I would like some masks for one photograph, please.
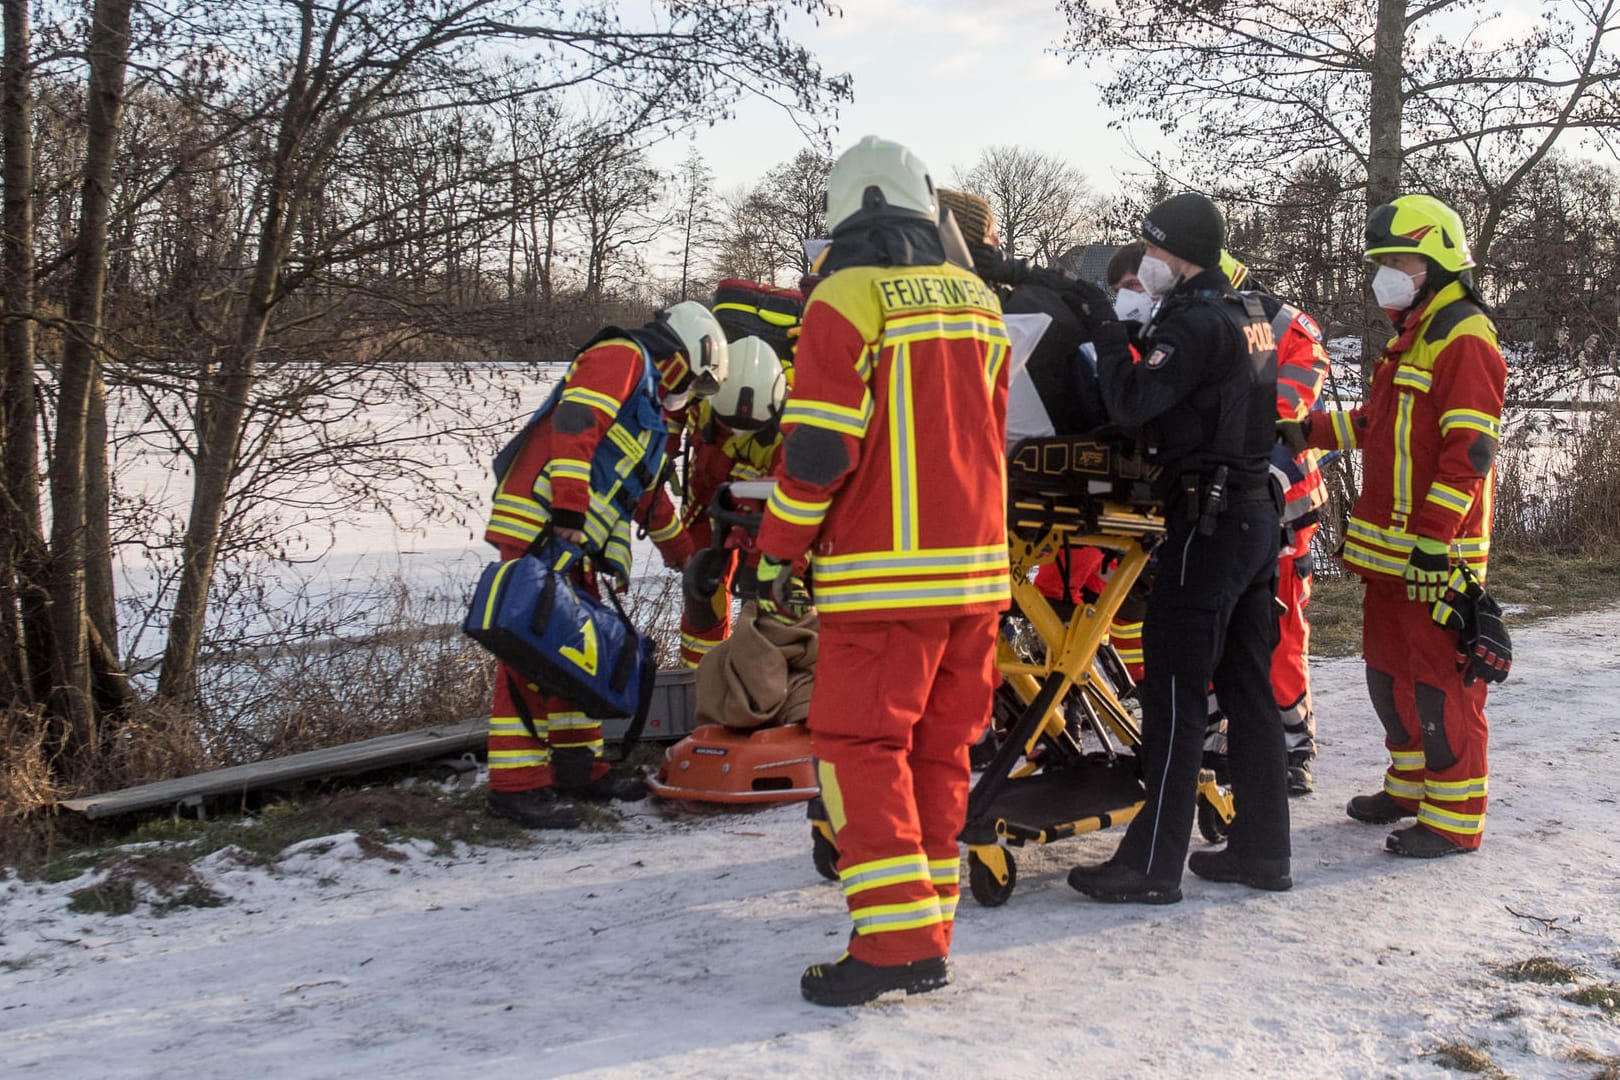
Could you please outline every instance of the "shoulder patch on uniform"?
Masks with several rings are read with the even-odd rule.
[[[1175,346],[1167,344],[1161,344],[1156,346],[1147,356],[1144,361],[1144,366],[1149,369],[1157,369],[1163,367],[1175,352]]]
[[[1311,316],[1301,311],[1297,315],[1294,321],[1296,325],[1303,329],[1312,340],[1318,343],[1322,343],[1324,339],[1323,333]]]
[[[1439,310],[1433,317],[1423,336],[1425,341],[1431,344],[1443,341],[1465,320],[1475,315],[1483,314],[1483,310],[1470,300],[1465,298],[1451,302]]]

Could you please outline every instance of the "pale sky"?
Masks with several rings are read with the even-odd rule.
[[[1122,174],[1141,171],[1125,132],[1110,130],[1096,90],[1097,77],[1048,53],[1062,38],[1066,25],[1049,0],[843,0],[843,17],[817,27],[802,19],[790,23],[793,38],[812,52],[829,73],[849,72],[854,79],[854,102],[840,108],[832,148],[835,155],[865,135],[874,134],[905,143],[927,163],[937,183],[949,184],[955,167],[968,168],[985,147],[1014,143],[1060,157],[1084,171],[1096,192],[1118,191]],[[756,100],[739,105],[736,117],[659,146],[653,156],[659,166],[672,169],[694,140],[713,171],[719,191],[750,184],[810,144],[778,107]],[[1155,128],[1143,125],[1129,134],[1145,149],[1163,145]]]

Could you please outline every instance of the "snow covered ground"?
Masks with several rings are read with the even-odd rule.
[[[1507,982],[1488,966],[1549,955],[1585,972],[1579,986],[1620,981],[1620,609],[1520,629],[1514,679],[1493,693],[1492,795],[1484,850],[1430,864],[1396,859],[1380,851],[1386,829],[1354,824],[1341,813],[1346,799],[1377,784],[1383,754],[1356,660],[1321,661],[1316,670],[1323,748],[1316,795],[1294,801],[1295,890],[1273,895],[1186,878],[1184,903],[1169,908],[1113,907],[1082,900],[1062,880],[1071,863],[1106,856],[1115,838],[1106,834],[1019,852],[1019,887],[1007,906],[989,910],[963,900],[949,989],[851,1011],[818,1009],[799,1000],[796,977],[805,964],[837,956],[848,926],[838,890],[813,871],[802,807],[698,816],[638,803],[616,831],[546,836],[528,851],[461,849],[451,858],[403,844],[404,862],[366,856],[352,834],[301,845],[274,870],[242,868],[221,852],[197,868],[230,902],[219,908],[112,916],[69,914],[66,894],[86,884],[0,881],[0,1075],[9,1077],[744,1076],[1428,1077],[1450,1075],[1434,1051],[1449,1043],[1477,1044],[1511,1076],[1593,1077],[1599,1060],[1620,1057],[1620,1015],[1562,999],[1576,987]]]

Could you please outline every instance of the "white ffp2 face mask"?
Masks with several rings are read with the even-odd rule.
[[[1154,256],[1143,256],[1137,272],[1138,278],[1153,298],[1163,298],[1176,284],[1177,276],[1168,263]]]
[[[662,399],[661,404],[664,411],[670,413],[675,413],[686,407],[692,399],[692,393],[690,388],[674,393],[665,394]]]
[[[1123,288],[1119,290],[1114,306],[1116,314],[1120,320],[1138,322],[1146,325],[1152,312],[1154,301],[1146,292]]]
[[[1371,282],[1371,289],[1379,305],[1385,309],[1402,311],[1410,307],[1417,298],[1419,285],[1412,276],[1391,266],[1380,266]]]

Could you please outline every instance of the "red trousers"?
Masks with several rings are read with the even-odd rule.
[[[1416,811],[1419,822],[1464,848],[1479,847],[1486,805],[1488,727],[1484,710],[1488,687],[1480,680],[1466,687],[1456,665],[1457,635],[1432,622],[1429,604],[1406,599],[1404,582],[1392,576],[1367,580],[1364,595],[1363,654],[1371,703],[1384,726],[1391,759],[1383,789],[1407,809]]]
[[[600,719],[587,718],[578,707],[558,697],[545,695],[504,664],[497,664],[488,733],[489,789],[499,791],[520,791],[553,786],[552,750],[588,746],[596,759],[593,769],[593,779],[610,773],[612,767],[603,757],[604,743]],[[526,550],[526,545],[497,545],[502,560],[517,558]],[[520,697],[538,738],[526,726],[514,699],[514,690]],[[584,587],[597,596],[594,580],[587,578]]]
[[[959,891],[959,834],[964,823],[971,778],[968,747],[984,732],[991,710],[997,616],[987,613],[950,617],[915,617],[893,622],[823,623],[809,723],[824,801],[837,836],[840,878],[855,927],[848,952],[863,962],[892,965],[948,954]]]
[[[1311,698],[1308,662],[1310,627],[1306,610],[1311,597],[1312,575],[1309,542],[1314,526],[1296,536],[1295,553],[1280,555],[1277,598],[1284,608],[1279,619],[1279,641],[1272,654],[1270,673],[1274,697],[1282,716],[1286,745],[1290,755],[1315,754],[1315,722]]]

